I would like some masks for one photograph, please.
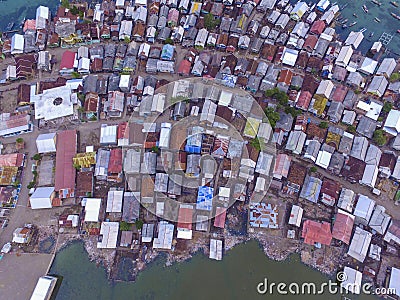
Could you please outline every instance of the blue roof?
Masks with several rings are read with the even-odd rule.
[[[174,52],[175,47],[169,44],[167,44],[163,46],[161,55],[161,59],[170,60],[174,59],[173,58]]]
[[[212,201],[214,192],[214,188],[206,186],[200,186],[198,190],[198,194],[196,204],[196,209],[198,209],[210,211],[212,210]]]

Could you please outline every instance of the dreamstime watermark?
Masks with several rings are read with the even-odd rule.
[[[282,295],[318,295],[329,294],[333,295],[342,294],[352,294],[379,295],[395,295],[397,291],[393,288],[383,288],[385,287],[375,288],[371,283],[364,283],[360,284],[348,281],[348,275],[344,272],[338,272],[336,278],[337,281],[330,280],[321,283],[307,282],[300,283],[296,282],[271,282],[266,278],[257,284],[256,288],[258,293],[262,295],[271,295],[275,294]]]

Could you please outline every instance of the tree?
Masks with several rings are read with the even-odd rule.
[[[255,137],[257,138],[255,138],[250,141],[250,145],[252,146],[259,151],[263,150],[262,149],[262,146],[260,142],[259,138]]]
[[[303,113],[299,110],[295,108],[290,106],[286,106],[284,110],[286,112],[284,113],[290,114],[295,118]]]
[[[61,6],[65,8],[69,8],[70,6],[69,0],[61,0]]]
[[[388,102],[385,102],[383,106],[382,111],[383,113],[387,114],[391,111],[393,107],[392,103]]]
[[[119,225],[119,229],[122,231],[130,231],[131,229],[131,227],[132,225],[124,221],[121,221]]]
[[[31,181],[27,186],[28,189],[30,189],[34,187],[35,186],[35,182]]]
[[[279,92],[279,89],[275,87],[276,88],[266,90],[265,92],[265,96],[268,97],[272,97]]]
[[[167,44],[173,45],[174,43],[173,39],[170,37],[169,37],[165,39],[164,43]]]
[[[383,130],[382,129],[378,129],[377,131],[376,129],[373,135],[373,140],[380,146],[386,145],[387,139],[385,135]]]
[[[72,6],[72,8],[70,8],[70,11],[72,15],[78,15],[79,14],[79,10],[76,6]]]
[[[317,172],[317,167],[313,166],[310,168],[310,172],[313,173]]]
[[[350,133],[355,133],[356,131],[356,127],[352,125],[350,125],[347,127],[347,131]]]
[[[23,143],[24,142],[23,138],[20,138],[20,137],[16,139],[16,143]]]
[[[138,219],[135,221],[135,225],[138,230],[142,229],[144,222],[142,220]]]
[[[81,74],[75,71],[71,73],[72,78],[76,79],[81,78]]]
[[[320,122],[319,126],[320,128],[325,129],[329,127],[329,126],[328,122],[324,121],[323,121],[321,122]]]
[[[279,113],[274,110],[273,108],[269,107],[268,106],[265,110],[265,113],[272,128],[275,128],[277,120],[278,122],[280,118],[280,117]]]
[[[396,73],[391,74],[390,78],[390,82],[394,82],[399,81],[400,77],[400,73],[396,72]]]
[[[131,40],[129,36],[125,36],[124,38],[124,42],[127,44],[128,44],[132,41]]]
[[[220,21],[219,19],[215,19],[213,14],[209,13],[205,15],[204,20],[204,27],[208,30],[212,30],[216,28],[220,23]]]
[[[33,159],[37,161],[41,159],[41,155],[39,153],[35,153],[37,154],[33,155]]]
[[[159,152],[159,148],[157,146],[153,146],[151,149],[152,152],[157,153]]]

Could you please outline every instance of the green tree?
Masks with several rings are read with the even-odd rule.
[[[80,14],[79,13],[79,9],[75,6],[71,6],[73,7],[71,8],[70,9],[71,14],[76,15]]]
[[[169,37],[165,39],[164,43],[167,44],[173,45],[174,43],[173,39],[170,37]]]
[[[27,186],[28,189],[30,189],[34,187],[35,186],[35,182],[31,181]]]
[[[144,222],[142,220],[138,219],[135,221],[135,225],[138,230],[142,229]]]
[[[23,138],[20,137],[16,139],[16,142],[19,143],[23,143],[24,142]]]
[[[212,30],[216,28],[220,23],[220,21],[219,19],[215,19],[213,14],[209,13],[205,15],[204,20],[204,27],[208,30]]]
[[[255,137],[257,138],[255,138],[250,141],[250,145],[252,146],[259,151],[263,150],[262,149],[262,146],[260,142],[259,138]]]
[[[383,106],[382,111],[383,113],[387,114],[392,110],[393,106],[391,102],[385,102]]]
[[[373,135],[373,139],[378,145],[382,146],[386,144],[387,140],[387,139],[383,130],[382,129],[378,129],[377,131],[376,129]]]
[[[325,129],[329,127],[329,126],[328,122],[324,121],[323,121],[321,122],[320,122],[319,126],[320,128]]]
[[[153,146],[151,149],[152,152],[158,153],[159,152],[159,148],[157,146]]]
[[[119,225],[119,229],[122,231],[130,231],[132,226],[132,225],[124,221],[121,221]]]
[[[310,172],[313,173],[317,172],[317,167],[316,166],[312,166],[310,169]]]
[[[41,159],[41,155],[39,153],[35,153],[37,154],[33,155],[33,159],[37,161]]]
[[[75,71],[71,73],[72,78],[76,79],[81,78],[81,74],[78,72]]]
[[[295,118],[303,113],[299,110],[295,108],[290,106],[286,106],[284,110],[286,112],[284,113],[290,114]]]
[[[280,117],[279,113],[274,110],[273,108],[269,107],[268,106],[265,110],[265,113],[272,128],[275,128],[277,120],[278,122],[280,118]]]
[[[125,36],[124,38],[124,42],[127,44],[128,44],[132,41],[131,40],[129,36]]]
[[[396,72],[392,74],[391,74],[390,78],[390,82],[394,82],[399,81],[400,77],[400,73]]]
[[[61,0],[61,6],[65,8],[69,8],[70,6],[69,0]]]
[[[356,127],[352,125],[350,125],[347,127],[347,131],[351,133],[355,133],[356,131]]]

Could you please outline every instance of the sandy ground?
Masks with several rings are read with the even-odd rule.
[[[9,253],[0,261],[0,289],[1,299],[25,300],[30,298],[39,277],[45,275],[51,260],[52,256],[51,254],[27,254],[23,253],[19,256],[14,253]]]

